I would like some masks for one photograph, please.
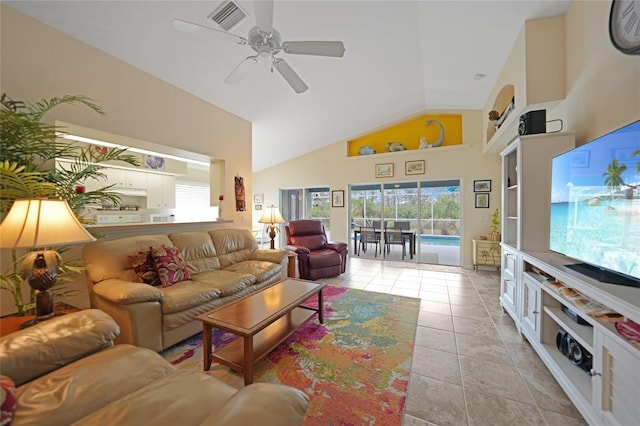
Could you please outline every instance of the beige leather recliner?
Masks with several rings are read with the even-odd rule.
[[[16,382],[18,403],[12,425],[142,425],[195,425],[242,426],[258,424],[275,426],[294,426],[302,423],[309,399],[303,392],[285,385],[261,383],[249,385],[238,391],[204,372],[174,367],[154,351],[125,344],[114,346],[112,342],[119,332],[117,324],[101,310],[91,309],[54,318],[0,338],[0,373],[10,377]]]

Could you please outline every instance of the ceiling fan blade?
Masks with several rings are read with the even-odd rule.
[[[253,2],[254,6],[254,11],[256,20],[256,24],[260,31],[266,34],[271,34],[273,31],[273,0],[257,0]]]
[[[258,56],[250,56],[244,60],[225,78],[224,82],[228,84],[233,85],[237,84],[241,81],[243,77],[250,68],[251,64],[258,62]]]
[[[287,53],[292,54],[315,55],[321,56],[340,57],[344,56],[345,48],[343,42],[339,41],[287,41],[282,43],[282,50]]]
[[[178,19],[174,19],[173,24],[174,28],[180,31],[204,35],[205,36],[212,36],[224,40],[234,42],[241,45],[247,44],[247,39],[231,33],[203,26]]]
[[[285,60],[278,58],[273,60],[273,64],[278,71],[292,88],[295,92],[299,94],[305,92],[308,88],[304,81],[298,76]]]

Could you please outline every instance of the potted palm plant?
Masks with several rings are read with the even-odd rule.
[[[501,241],[500,226],[500,217],[499,210],[496,208],[491,217],[490,229],[491,231],[489,234],[488,239],[491,241]]]
[[[110,149],[96,156],[87,147],[56,137],[60,129],[42,121],[44,115],[58,105],[83,105],[102,115],[103,110],[90,99],[84,96],[69,95],[31,103],[16,101],[3,94],[0,100],[0,133],[2,137],[0,153],[0,220],[4,218],[16,199],[41,197],[65,199],[80,221],[87,223],[82,213],[87,205],[105,202],[120,204],[120,199],[117,194],[109,192],[110,186],[106,185],[98,190],[86,192],[76,190],[77,186],[88,179],[106,179],[101,163],[108,161],[121,161],[134,166],[138,165],[137,157],[127,153],[125,149]],[[18,314],[24,314],[35,301],[35,291],[31,291],[30,300],[23,301],[22,285],[23,279],[19,272],[21,260],[15,248],[11,253],[12,261],[8,268],[0,276],[0,290],[9,292],[13,298]],[[84,270],[78,262],[69,261],[60,267],[58,281],[52,292],[58,296],[68,294],[68,289],[63,286]],[[62,157],[72,159],[72,165],[67,170],[55,169],[54,160]],[[57,252],[64,252],[65,248],[57,248]]]

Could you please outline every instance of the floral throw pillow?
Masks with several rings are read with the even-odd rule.
[[[14,382],[9,376],[0,375],[0,402],[1,406],[0,417],[0,425],[10,425],[15,413],[17,404],[17,400],[16,387]]]
[[[181,255],[179,249],[175,247],[168,247],[163,245],[159,247],[151,247],[151,254],[161,282],[163,287],[168,287],[180,281],[190,280],[190,275],[185,261]]]
[[[128,255],[129,261],[137,277],[137,282],[145,283],[154,286],[162,285],[158,273],[155,268],[154,262],[150,251],[141,251],[136,253]]]

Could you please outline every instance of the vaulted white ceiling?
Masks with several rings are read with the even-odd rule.
[[[222,80],[246,57],[255,53],[250,48],[221,40],[175,31],[171,21],[176,18],[219,29],[207,16],[223,2],[217,1],[7,1],[9,5],[165,81],[248,120],[253,123],[253,170],[257,171],[333,143],[355,137],[384,125],[427,110],[481,109],[525,20],[563,15],[571,1],[489,1],[483,0],[451,1],[282,1],[276,0],[274,6],[274,26],[282,35],[282,40],[342,40],[347,48],[343,58],[280,54],[309,86],[307,93],[296,94],[276,71],[272,73],[270,61],[264,61],[252,67],[239,85],[227,85]],[[252,1],[238,1],[250,16],[231,31],[244,37],[255,24]],[[474,79],[475,74],[484,74],[486,78]]]

